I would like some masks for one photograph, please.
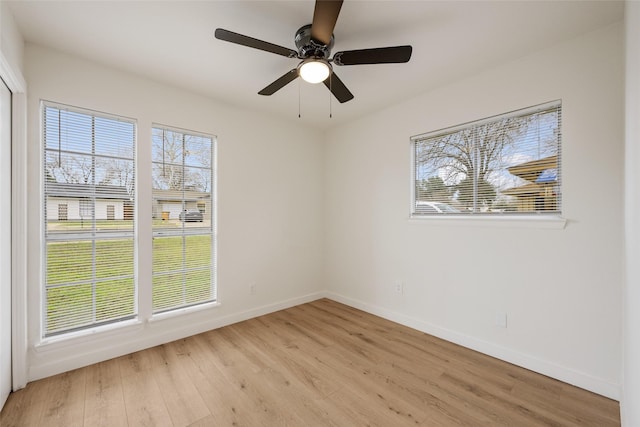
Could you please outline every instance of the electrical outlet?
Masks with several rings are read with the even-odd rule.
[[[251,295],[255,295],[257,292],[257,285],[255,283],[251,283],[253,284],[250,284],[250,288],[249,290]]]
[[[507,328],[507,314],[504,312],[497,312],[495,316],[495,325],[499,327],[506,328]]]
[[[402,295],[404,291],[404,285],[402,281],[397,281],[394,283],[394,287],[395,293],[400,294]]]

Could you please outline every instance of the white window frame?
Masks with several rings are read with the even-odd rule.
[[[523,116],[555,108],[562,108],[561,100],[553,101],[466,123],[417,135],[411,136],[409,141],[410,153],[409,211],[409,222],[415,224],[451,224],[457,226],[517,227],[548,228],[563,229],[568,221],[562,215],[562,190],[558,199],[559,207],[558,211],[548,212],[493,212],[489,213],[477,212],[466,212],[428,215],[415,213],[416,202],[416,151],[415,144],[420,141],[431,138],[499,120],[514,117]],[[561,170],[561,161],[562,139],[560,134],[560,143],[558,149],[558,165]],[[558,180],[558,186],[561,190],[562,181],[559,173]]]
[[[45,291],[46,260],[44,248],[46,244],[45,227],[40,227],[39,250],[39,272],[40,282],[38,286],[40,298],[40,309],[37,316],[39,327],[38,338],[33,349],[43,357],[51,351],[55,352],[73,348],[78,345],[85,345],[97,339],[101,340],[125,334],[142,332],[149,323],[164,322],[168,319],[191,316],[198,312],[206,311],[220,306],[217,285],[217,136],[210,133],[197,132],[150,122],[141,129],[137,119],[114,114],[110,114],[82,107],[77,107],[55,102],[40,100],[39,118],[43,119],[43,103],[95,114],[134,122],[136,127],[134,158],[136,205],[134,209],[135,225],[133,233],[134,243],[135,315],[130,319],[94,325],[57,334],[45,334]],[[214,297],[212,301],[154,313],[152,309],[152,292],[151,273],[153,264],[150,254],[153,245],[150,238],[154,234],[150,223],[137,221],[138,219],[152,214],[151,198],[145,197],[151,189],[152,153],[149,145],[138,143],[140,139],[151,142],[152,130],[156,126],[197,135],[203,135],[212,139],[212,164],[211,205],[205,209],[212,220],[212,274]],[[42,170],[44,158],[40,158],[39,164],[40,198],[41,202],[45,198]],[[46,219],[44,203],[40,203],[39,222],[44,225]],[[41,143],[40,153],[44,154],[44,123],[40,123]]]
[[[94,231],[93,236],[84,237],[75,240],[96,240],[127,238],[133,239],[133,258],[132,262],[134,266],[132,275],[134,290],[133,313],[125,317],[96,323],[94,314],[94,323],[80,327],[47,333],[46,323],[47,319],[47,243],[55,241],[64,241],[66,234],[47,236],[47,215],[45,207],[47,202],[47,195],[44,184],[45,176],[43,172],[42,177],[43,182],[41,222],[43,224],[40,250],[41,254],[42,276],[40,290],[41,311],[40,318],[40,343],[53,342],[60,340],[94,333],[100,330],[108,330],[138,322],[138,311],[139,291],[137,273],[135,266],[137,259],[137,241],[136,237],[137,219],[134,213],[132,231],[110,232],[102,238],[98,237]],[[137,162],[137,120],[119,115],[101,112],[89,109],[50,101],[42,100],[40,104],[41,134],[40,149],[43,156],[40,164],[44,167],[46,156],[46,146],[44,112],[46,108],[55,108],[61,110],[70,111],[95,117],[125,122],[133,125],[133,145],[132,150],[134,198],[138,195],[136,170]],[[80,212],[82,202],[80,198],[78,206]]]
[[[155,228],[152,229],[152,239],[172,236],[185,238],[189,236],[202,235],[211,235],[211,266],[211,298],[207,300],[189,304],[185,304],[164,309],[153,310],[153,283],[151,285],[151,293],[149,297],[151,301],[151,322],[219,306],[217,283],[217,160],[217,136],[210,134],[157,123],[153,123],[151,127],[151,135],[153,139],[153,132],[158,129],[190,136],[201,137],[211,140],[211,173],[210,206],[206,215],[210,216],[210,226],[206,228],[207,232],[202,232],[206,229],[201,227],[191,230],[185,227],[180,230]],[[154,163],[152,149],[150,149],[150,159],[152,174]],[[152,258],[150,275],[153,281],[153,260]],[[182,209],[186,208],[185,201],[182,199]],[[183,159],[183,167],[186,166]],[[153,182],[151,186],[153,194]]]

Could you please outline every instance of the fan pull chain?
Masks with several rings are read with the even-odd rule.
[[[329,108],[330,106],[330,112],[329,117],[332,118],[332,80],[333,72],[330,72],[329,81],[329,93],[330,103]]]
[[[298,79],[298,118],[301,118],[301,86],[300,79]]]

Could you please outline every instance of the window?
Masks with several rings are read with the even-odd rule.
[[[85,199],[80,199],[79,202],[79,207],[80,211],[79,213],[81,218],[91,218],[93,215],[93,200]]]
[[[113,205],[107,205],[106,208],[107,216],[107,220],[114,220],[115,218],[115,206]]]
[[[43,166],[44,186],[44,254],[45,266],[43,296],[43,335],[48,336],[131,318],[136,314],[136,288],[134,274],[134,215],[124,217],[122,206],[135,204],[134,186],[136,125],[133,120],[51,103],[42,103],[44,162]]]
[[[561,210],[560,168],[561,128],[561,103],[557,101],[486,119],[412,137],[413,173],[413,216],[480,214],[496,215],[513,214],[559,214]]]
[[[158,126],[154,126],[152,133],[152,169],[153,189],[152,193],[153,231],[153,278],[152,307],[155,314],[175,309],[216,301],[215,272],[215,195],[214,188],[215,140],[213,136]]]
[[[62,221],[66,221],[68,218],[68,205],[66,204],[59,204],[58,207],[58,220]]]

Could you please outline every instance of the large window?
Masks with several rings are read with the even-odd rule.
[[[413,216],[479,214],[557,214],[561,212],[560,170],[561,129],[561,102],[553,102],[490,118],[412,137],[413,160]]]
[[[216,301],[215,272],[215,185],[214,180],[215,140],[213,136],[159,126],[154,126],[152,133],[152,169],[153,189],[152,193],[153,231],[153,280],[152,305],[154,314],[209,302]]]
[[[134,317],[136,313],[136,287],[134,277],[134,220],[132,207],[135,202],[135,156],[136,125],[133,120],[51,103],[42,103],[44,154],[43,174],[44,178],[44,222],[45,244],[44,249],[45,271],[43,294],[43,327],[45,336],[81,329]]]

